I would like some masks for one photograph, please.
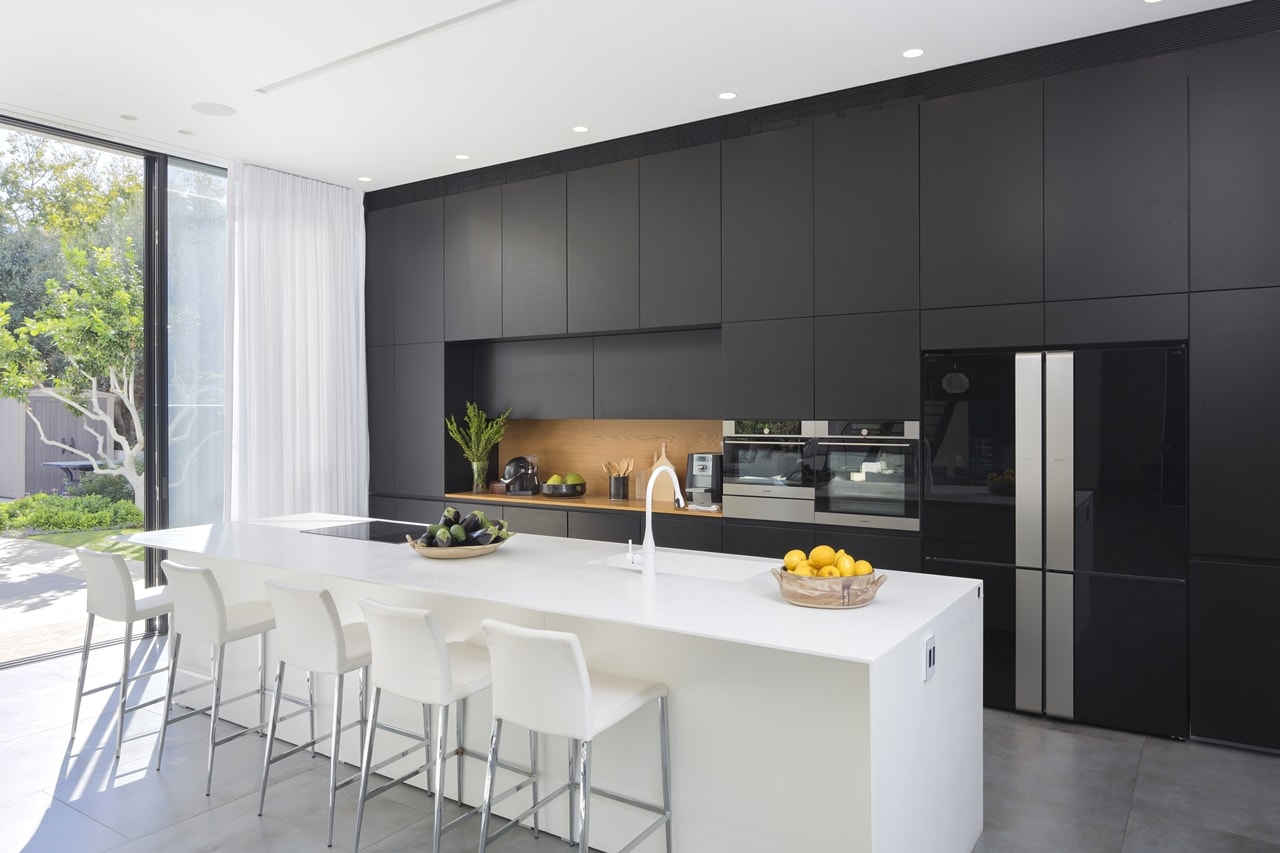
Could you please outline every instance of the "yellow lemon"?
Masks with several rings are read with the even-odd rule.
[[[854,573],[854,569],[856,562],[853,557],[842,551],[837,554],[834,565],[842,576],[852,576]]]
[[[804,560],[797,564],[793,570],[793,573],[800,576],[814,576],[815,574],[814,568],[808,560]]]
[[[818,577],[826,578],[833,577],[840,577],[840,571],[833,565],[828,565],[821,568],[818,572]]]
[[[834,549],[827,545],[818,545],[810,551],[809,558],[809,562],[819,568],[833,564],[835,562],[836,556]]]
[[[787,571],[793,571],[797,565],[808,557],[805,552],[799,549],[793,549],[784,556],[784,565]]]
[[[857,560],[853,567],[853,575],[865,575],[872,574],[874,569],[871,563],[865,560]]]

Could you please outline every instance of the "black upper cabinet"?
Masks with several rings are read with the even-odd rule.
[[[640,327],[647,328],[719,324],[721,318],[720,221],[721,210],[720,145],[710,144],[644,157],[639,162],[639,233]]]
[[[513,418],[588,419],[593,418],[593,343],[590,337],[498,342],[476,345],[473,372],[475,401],[492,417],[511,407]]]
[[[919,307],[919,126],[917,105],[909,104],[859,113],[814,124],[814,312],[816,316],[915,309]]]
[[[502,336],[507,337],[564,334],[566,330],[567,275],[566,268],[566,182],[563,173],[505,185],[502,190]]]
[[[814,326],[812,318],[724,323],[721,329],[722,347],[723,419],[811,419],[814,411]]]
[[[815,417],[822,419],[918,420],[920,416],[920,314],[916,311],[894,312],[837,316],[819,316],[814,319],[814,357]]]
[[[395,308],[394,295],[394,265],[392,256],[397,238],[395,208],[367,212],[365,225],[366,231],[365,312],[366,346],[393,345]]]
[[[921,236],[921,306],[928,309],[1042,301],[1043,297],[1043,104],[1041,80],[1034,80],[926,101],[920,106]]]
[[[1190,283],[1192,291],[1280,285],[1280,245],[1274,225],[1280,220],[1280,104],[1275,94],[1280,85],[1280,32],[1199,48],[1190,52],[1190,188],[1191,210]]]
[[[1187,54],[1174,53],[1141,60],[1098,67],[1047,78],[1044,84],[1044,294],[1046,301],[1178,292],[1187,290]]]
[[[718,329],[707,329],[596,337],[594,354],[594,417],[599,418],[624,419],[664,418],[675,419],[719,419],[721,415],[721,389],[720,380],[721,334]]]
[[[1190,388],[1191,480],[1190,537],[1192,553],[1209,556],[1226,556],[1263,561],[1280,560],[1280,528],[1275,519],[1275,484],[1280,477],[1280,466],[1276,461],[1277,426],[1280,422],[1280,396],[1275,391],[1276,377],[1280,375],[1280,338],[1276,334],[1276,318],[1280,316],[1280,288],[1191,293],[1190,330]]]
[[[395,244],[392,255],[394,267],[394,332],[396,344],[435,342],[444,341],[444,282],[443,199],[432,199],[390,209],[396,213]]]
[[[395,465],[394,482],[396,494],[404,496],[442,494],[444,490],[444,399],[442,393],[431,393],[429,389],[441,387],[445,360],[443,342],[425,344],[403,345],[394,348],[394,374],[398,379],[395,400],[394,450]]]
[[[726,140],[722,144],[722,318],[724,322],[813,316],[813,185],[813,133],[809,125]]]
[[[568,329],[570,333],[635,329],[639,327],[639,213],[637,160],[629,160],[569,172],[567,185],[568,205]]]
[[[367,347],[368,427],[369,432],[370,474],[369,488],[371,492],[391,494],[395,487],[395,407],[396,403],[395,364],[395,346]]]
[[[928,310],[920,312],[920,347],[925,351],[957,349],[1032,347],[1044,346],[1045,307],[1043,303],[989,306],[985,307]]]
[[[502,187],[493,187],[444,197],[445,340],[459,340],[497,338],[502,335]]]

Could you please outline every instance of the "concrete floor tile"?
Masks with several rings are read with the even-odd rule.
[[[127,839],[45,793],[32,793],[4,803],[0,808],[0,853],[51,853],[74,850],[78,853],[97,853],[115,848]]]

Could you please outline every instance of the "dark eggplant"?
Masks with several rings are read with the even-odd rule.
[[[488,526],[488,522],[483,511],[478,510],[469,513],[461,519],[460,524],[468,534],[476,532]]]
[[[448,528],[442,527],[437,533],[435,539],[436,546],[447,547],[454,544],[453,538]]]
[[[440,519],[440,524],[450,527],[461,522],[461,513],[456,507],[446,507],[444,510]]]
[[[487,545],[501,540],[497,538],[497,530],[496,526],[489,526],[469,534],[469,538],[475,545]]]
[[[416,540],[416,544],[425,547],[431,547],[435,545],[435,534],[429,530],[423,534]]]

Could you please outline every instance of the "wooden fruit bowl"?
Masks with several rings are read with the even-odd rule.
[[[505,540],[484,545],[458,545],[443,547],[438,546],[432,547],[422,545],[407,536],[410,547],[423,557],[434,559],[461,559],[480,556],[491,553],[496,550]]]
[[[777,581],[781,595],[789,603],[807,607],[831,609],[848,609],[862,607],[871,603],[880,587],[888,580],[886,575],[873,573],[865,575],[824,578],[796,575],[774,567],[772,573]]]

